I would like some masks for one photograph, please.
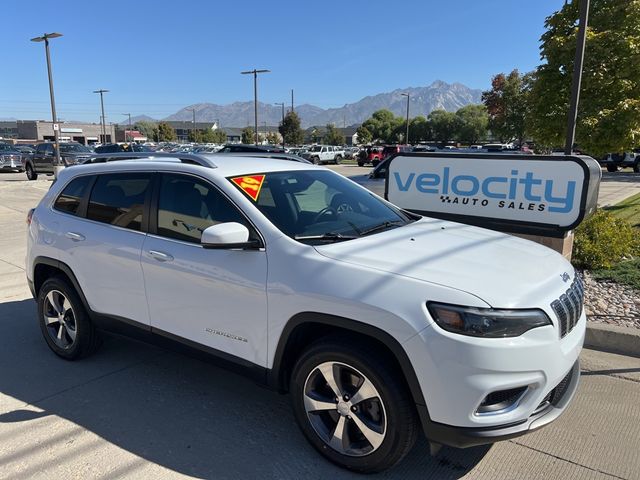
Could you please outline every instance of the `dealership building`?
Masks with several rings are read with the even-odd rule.
[[[101,143],[109,143],[115,140],[115,130],[114,125],[106,125],[106,138],[102,138],[102,125],[94,123],[66,122],[59,122],[59,140],[64,141],[77,142],[82,144]],[[54,129],[51,121],[31,120],[19,120],[14,122],[15,129],[9,127],[9,125],[4,125],[7,132],[11,131],[12,134],[5,137],[32,141],[54,141]],[[5,124],[9,122],[2,122]]]

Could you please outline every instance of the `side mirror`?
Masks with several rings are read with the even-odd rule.
[[[260,245],[257,241],[249,241],[249,230],[242,224],[235,222],[227,222],[210,226],[203,231],[201,239],[201,245],[207,249],[239,249],[256,248]]]

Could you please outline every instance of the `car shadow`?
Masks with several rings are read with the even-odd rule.
[[[136,456],[182,474],[203,478],[317,478],[328,474],[337,479],[357,477],[325,461],[305,440],[296,425],[289,404],[289,398],[267,390],[242,377],[196,359],[118,336],[105,336],[104,346],[94,355],[81,361],[69,362],[56,357],[47,347],[37,325],[35,303],[31,299],[0,303],[0,336],[12,339],[0,349],[0,393],[18,401],[0,403],[0,433],[6,424],[23,424],[26,432],[32,422],[45,416],[55,416],[68,420]],[[444,447],[436,457],[430,457],[427,441],[421,437],[416,446],[400,466],[376,476],[380,478],[421,479],[425,478],[458,479],[470,471],[488,454],[489,446],[461,450]],[[35,474],[41,466],[31,464],[32,444],[20,442],[10,456],[27,464],[27,470],[20,472],[28,477],[31,468]],[[33,443],[55,446],[64,441],[53,435],[49,438],[33,438]]]

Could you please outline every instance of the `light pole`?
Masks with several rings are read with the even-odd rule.
[[[295,90],[291,89],[291,110],[293,113],[294,109],[294,91]]]
[[[281,106],[282,110],[282,124],[284,129],[285,109],[284,111],[285,107],[284,101],[280,103],[274,103],[274,105],[278,105]],[[282,143],[283,149],[285,146],[284,133],[282,136]]]
[[[104,112],[104,109],[103,94],[109,92],[109,90],[101,89],[92,92],[100,95],[101,107],[102,115],[101,120],[102,118],[102,133],[103,137],[102,141],[106,144],[106,120]]]
[[[250,71],[244,71],[240,74],[252,74],[254,78],[254,110],[255,132],[255,144],[258,145],[258,124],[257,101],[258,103],[257,96],[257,75],[260,73],[269,73],[271,70],[263,69],[260,70],[254,69]]]
[[[578,106],[581,82],[583,61],[585,48],[586,33],[590,0],[581,0],[579,10],[579,23],[574,64],[570,105],[568,117],[567,134],[565,146],[565,155],[571,155],[573,151],[573,146],[575,138],[575,132]]]
[[[409,108],[410,94],[406,93],[401,93],[402,96],[406,96],[407,97],[406,116],[406,129],[405,144],[409,146]]]
[[[54,131],[55,157],[56,166],[60,166],[59,139],[59,126],[57,122],[52,74],[49,47],[49,38],[57,38],[62,36],[62,34],[54,32],[54,33],[45,34],[40,37],[36,37],[31,39],[32,42],[45,42],[45,48],[50,96],[52,115],[52,127]]]
[[[128,116],[129,137],[130,144],[131,142],[131,130],[132,126],[131,125],[131,114],[129,113],[123,113],[122,115]],[[125,132],[125,143],[127,139],[127,136]]]

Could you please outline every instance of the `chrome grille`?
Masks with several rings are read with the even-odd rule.
[[[576,276],[569,289],[556,300],[550,304],[559,321],[560,331],[561,338],[568,334],[576,325],[582,313],[584,289],[582,281]]]

